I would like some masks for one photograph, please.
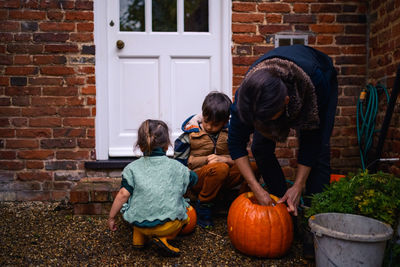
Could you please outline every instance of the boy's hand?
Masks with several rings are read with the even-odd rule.
[[[226,162],[226,157],[220,155],[212,154],[207,157],[208,163]]]
[[[207,159],[209,164],[212,163],[219,163],[217,162],[227,163],[229,165],[233,165],[234,163],[234,162],[229,155],[222,155],[210,154]]]
[[[108,225],[110,230],[112,231],[116,231],[117,230],[116,221],[115,223],[115,218],[109,218],[108,221]]]

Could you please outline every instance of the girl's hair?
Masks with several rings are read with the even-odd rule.
[[[286,86],[280,78],[273,75],[266,69],[260,69],[249,75],[245,78],[238,90],[237,108],[240,119],[245,123],[254,126],[255,121],[266,123],[271,120],[272,117],[284,108],[285,98],[288,94]]]
[[[169,130],[167,125],[165,122],[158,120],[154,120],[148,119],[142,123],[138,130],[138,137],[137,142],[135,146],[140,148],[143,153],[147,154],[151,153],[154,149],[158,147],[163,148],[170,145]]]
[[[228,120],[230,115],[230,109],[232,102],[229,97],[225,94],[217,91],[211,91],[205,98],[202,105],[202,113],[203,117],[209,121],[217,123],[224,122]]]

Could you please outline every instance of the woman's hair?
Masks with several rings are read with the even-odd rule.
[[[272,117],[284,108],[285,98],[287,95],[287,87],[280,78],[273,75],[266,69],[260,69],[249,75],[245,78],[240,87],[238,93],[237,106],[239,117],[245,123],[254,126],[255,122],[260,122],[265,123],[271,120]]]
[[[139,147],[144,154],[149,154],[153,150],[158,147],[163,148],[170,145],[169,132],[168,126],[165,122],[158,120],[154,120],[148,119],[142,123],[138,130],[138,137],[136,147]]]
[[[217,123],[224,122],[228,120],[230,115],[230,109],[232,102],[229,97],[225,94],[217,91],[211,91],[205,98],[202,105],[202,113],[203,117],[209,121]]]

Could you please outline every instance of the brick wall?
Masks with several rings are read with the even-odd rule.
[[[76,181],[84,176],[83,161],[93,159],[95,142],[94,138],[95,96],[94,58],[95,50],[93,36],[93,1],[40,1],[0,0],[0,7],[0,169],[0,200],[22,201],[27,200],[61,200],[69,197],[69,191]]]
[[[368,10],[367,1],[319,1],[307,0],[303,1],[283,0],[278,2],[264,1],[233,1],[232,25],[233,37],[233,92],[237,89],[248,67],[260,56],[274,47],[273,37],[275,33],[285,32],[304,33],[309,35],[309,45],[331,56],[338,72],[339,90],[339,100],[333,136],[331,140],[332,150],[332,165],[333,169],[343,173],[356,170],[360,164],[358,153],[356,130],[356,103],[359,92],[366,82],[367,22],[367,14]],[[277,153],[286,176],[294,178],[296,162],[295,158],[297,143],[296,138],[292,135],[286,143],[280,144]]]
[[[370,3],[371,17],[369,55],[369,71],[368,75],[370,83],[374,84],[381,82],[388,88],[390,93],[393,87],[397,69],[400,63],[400,1],[388,1],[375,0]],[[398,97],[385,143],[382,156],[385,157],[400,157],[400,97]],[[400,162],[390,164],[381,164],[380,167],[393,173],[400,176]],[[380,104],[381,109],[378,118],[378,126],[380,127],[386,112],[387,104],[384,97]]]

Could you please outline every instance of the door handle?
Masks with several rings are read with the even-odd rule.
[[[125,45],[125,44],[122,40],[118,40],[116,43],[117,48],[119,49],[123,49]]]

